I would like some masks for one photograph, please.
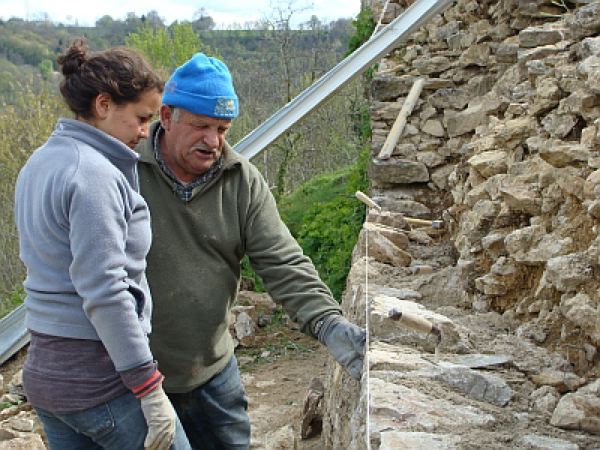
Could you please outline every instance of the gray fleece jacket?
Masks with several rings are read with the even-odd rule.
[[[16,184],[15,213],[20,245],[20,256],[27,269],[25,284],[26,325],[29,329],[44,334],[69,338],[98,340],[102,341],[118,371],[129,370],[153,359],[146,336],[150,331],[151,299],[145,276],[145,258],[151,243],[150,217],[146,203],[138,192],[137,167],[138,155],[121,142],[96,128],[78,120],[60,119],[53,133],[45,144],[34,152],[21,171]]]

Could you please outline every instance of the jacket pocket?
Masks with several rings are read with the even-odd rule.
[[[128,290],[134,298],[135,302],[136,313],[140,319],[142,317],[143,313],[146,302],[145,293],[130,279],[124,279],[128,286]]]

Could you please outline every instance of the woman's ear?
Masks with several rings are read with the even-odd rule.
[[[93,102],[93,112],[95,116],[99,119],[105,119],[108,115],[109,111],[112,106],[112,99],[110,95],[106,93],[101,93],[96,96]]]

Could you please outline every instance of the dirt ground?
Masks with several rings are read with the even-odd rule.
[[[294,330],[283,330],[272,335],[258,336],[251,347],[240,349],[236,352],[241,362],[242,377],[249,400],[249,413],[252,424],[252,449],[262,449],[269,448],[267,443],[274,444],[274,434],[290,426],[292,427],[296,448],[292,439],[284,439],[282,444],[287,443],[290,447],[279,447],[301,450],[321,450],[320,435],[305,440],[301,439],[300,434],[304,402],[312,378],[319,377],[323,382],[328,358],[327,350],[316,341]],[[258,354],[254,358],[254,362],[244,363],[245,359],[254,354]]]

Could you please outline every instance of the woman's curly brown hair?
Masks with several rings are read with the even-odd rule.
[[[93,115],[91,111],[92,102],[100,93],[107,93],[115,103],[119,105],[138,101],[144,92],[155,89],[162,93],[164,86],[164,82],[154,71],[143,57],[132,49],[125,47],[114,47],[103,51],[93,52],[89,50],[86,40],[78,37],[58,60],[64,78],[60,85],[60,91],[69,108],[79,117],[90,119]]]

